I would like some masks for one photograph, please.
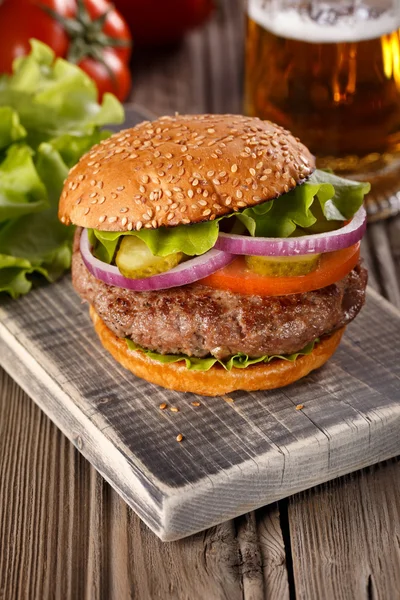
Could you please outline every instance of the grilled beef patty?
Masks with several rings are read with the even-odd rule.
[[[146,292],[136,292],[108,285],[92,276],[84,264],[79,249],[80,230],[76,231],[72,269],[73,285],[82,298],[92,304],[98,314],[111,331],[121,338],[127,337],[142,347],[163,354],[185,354],[189,356],[204,357],[210,354],[222,360],[239,352],[254,357],[275,354],[289,354],[300,350],[308,343],[347,324],[357,315],[364,303],[368,272],[359,264],[341,281],[316,291],[276,297],[267,297],[243,295],[195,284],[160,291]]]

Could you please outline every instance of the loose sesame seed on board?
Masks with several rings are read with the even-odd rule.
[[[197,115],[179,116],[166,119],[161,118],[151,124],[141,124],[103,141],[85,156],[67,178],[60,202],[60,215],[68,222],[106,230],[127,230],[193,223],[215,218],[280,195],[308,177],[314,167],[313,159],[305,147],[283,129],[257,119],[234,115]],[[79,222],[84,215],[85,222]]]

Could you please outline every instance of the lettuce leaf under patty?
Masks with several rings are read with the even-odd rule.
[[[291,236],[318,233],[340,228],[346,220],[351,219],[363,203],[364,196],[370,191],[370,184],[365,182],[357,182],[342,178],[328,172],[316,170],[306,182],[278,198],[213,221],[190,225],[181,225],[169,228],[165,227],[128,232],[108,232],[90,229],[89,238],[98,259],[111,264],[120,238],[124,235],[133,235],[143,240],[154,255],[163,256],[177,252],[182,252],[189,256],[204,254],[215,245],[218,236],[221,221],[230,218],[238,219],[252,236],[283,238]]]
[[[0,292],[5,292],[15,298],[30,291],[33,283],[39,276],[53,282],[70,266],[73,228],[62,225],[57,216],[59,197],[70,168],[94,145],[110,134],[99,129],[106,123],[123,123],[123,108],[114,96],[105,94],[102,104],[98,103],[96,86],[90,78],[76,66],[61,59],[56,59],[52,50],[40,42],[33,40],[31,44],[32,49],[29,56],[18,58],[13,64],[13,74],[0,76]]]
[[[144,349],[136,344],[131,340],[126,338],[126,342],[130,350],[137,350],[142,352],[151,359],[164,364],[169,364],[184,361],[188,370],[201,371],[205,372],[212,368],[214,365],[218,364],[228,371],[231,371],[233,367],[242,369],[258,363],[268,363],[275,359],[280,359],[293,362],[300,356],[309,355],[313,350],[319,339],[317,339],[307,345],[301,350],[295,353],[288,355],[277,355],[265,356],[257,358],[251,358],[244,354],[237,354],[226,360],[220,360],[214,357],[198,358],[185,355],[163,355]]]

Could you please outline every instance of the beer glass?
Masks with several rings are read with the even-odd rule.
[[[318,165],[363,178],[371,178],[371,174],[380,177],[385,170],[400,172],[400,0],[248,0],[245,100],[245,109],[248,114],[277,122],[290,130],[302,140],[317,157]]]

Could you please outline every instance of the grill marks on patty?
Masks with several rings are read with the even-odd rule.
[[[300,350],[308,343],[347,324],[357,315],[364,303],[367,280],[367,272],[360,264],[342,280],[335,284],[316,291],[277,297],[248,296],[214,289],[196,284],[155,292],[136,292],[108,285],[91,275],[82,261],[79,249],[80,230],[76,232],[72,270],[74,287],[83,299],[90,303],[111,331],[121,338],[128,337],[142,347],[164,354],[185,354],[189,356],[204,357],[211,354],[221,359],[240,353],[255,357],[274,354],[289,354]]]

